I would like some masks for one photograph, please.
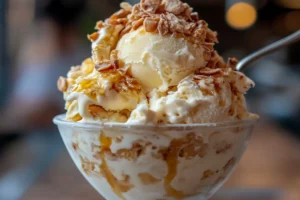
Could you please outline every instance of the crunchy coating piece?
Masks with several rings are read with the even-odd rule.
[[[91,40],[93,42],[97,40],[99,36],[99,33],[97,32],[95,32],[87,36],[89,40]]]
[[[146,12],[151,13],[155,13],[159,6],[160,6],[161,2],[161,0],[141,0],[141,3],[140,4],[143,11]]]
[[[131,12],[132,10],[132,5],[127,2],[122,2],[120,5],[120,7],[126,11],[127,11]]]
[[[111,68],[113,68],[113,65],[111,65],[111,61],[109,60],[102,60],[102,61],[95,65],[95,69],[100,72],[103,70]]]
[[[184,7],[183,4],[180,0],[164,0],[163,2],[165,5],[165,9],[166,11],[174,14],[177,15],[181,14],[185,9],[185,5]]]
[[[197,12],[192,12],[191,15],[191,19],[195,22],[199,21],[199,16]]]
[[[58,90],[62,92],[66,92],[68,87],[68,83],[66,78],[61,76],[60,76],[57,82],[57,86]]]
[[[167,13],[166,16],[166,20],[168,21],[169,25],[169,31],[171,32],[184,33],[184,29],[187,24],[185,20],[184,19],[180,19],[175,16],[175,15],[171,13]]]
[[[159,34],[163,35],[167,35],[169,32],[169,24],[167,20],[162,16],[161,15],[160,20],[158,24],[158,30]]]
[[[140,19],[134,22],[133,22],[132,26],[133,24],[132,28],[133,30],[137,30],[139,27],[143,25],[144,19],[145,18],[140,18]]]
[[[124,24],[123,25],[127,24],[128,20],[127,18],[117,18],[119,19],[113,18],[111,18],[107,20],[107,24],[112,25]]]
[[[236,66],[238,62],[239,61],[235,58],[228,58],[228,60],[226,64],[227,66],[228,67],[234,70],[236,70]]]
[[[121,37],[126,34],[130,32],[132,28],[132,25],[130,24],[126,26],[120,33],[120,35]]]
[[[101,20],[97,22],[95,28],[97,30],[99,30],[105,26],[103,21]]]
[[[159,18],[155,18],[147,17],[144,21],[143,27],[144,26],[146,31],[149,32],[155,32],[157,29],[159,21]]]
[[[214,75],[219,74],[223,71],[219,68],[214,69],[208,68],[202,68],[198,70],[197,74],[204,75]]]
[[[104,59],[106,60],[102,60],[97,64],[95,66],[96,70],[100,72],[104,70],[114,69],[118,69],[119,68],[118,51],[116,50],[112,50],[110,54],[110,60]]]
[[[211,58],[207,64],[206,67],[211,68],[224,68],[225,66],[224,60],[223,59],[216,51],[212,51],[211,54]]]
[[[117,67],[118,63],[118,50],[113,50],[110,55],[110,60],[111,64],[116,65]]]
[[[193,8],[189,7],[186,3],[186,7],[185,4],[183,4],[185,7],[185,11],[184,9],[183,15],[185,19],[190,21],[193,22],[194,20],[193,21],[192,16]]]

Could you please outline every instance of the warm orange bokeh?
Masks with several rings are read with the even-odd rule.
[[[257,18],[257,13],[255,8],[253,5],[243,2],[238,2],[240,3],[233,4],[228,10],[226,14],[226,19],[228,24],[234,28],[239,29],[244,29],[249,27],[254,24]]]

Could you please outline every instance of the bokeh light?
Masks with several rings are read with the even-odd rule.
[[[244,2],[240,2],[233,4],[227,11],[226,16],[226,20],[228,24],[232,27],[236,29],[244,29],[248,28],[254,24],[256,22],[257,18],[257,13],[256,8],[252,5],[248,3]]]
[[[287,7],[285,8],[296,9],[300,9],[300,0],[276,0],[276,2],[282,6]]]
[[[300,30],[300,11],[293,11],[291,12],[290,12],[286,15],[284,20],[285,26],[287,29],[287,31],[292,32],[299,30]]]

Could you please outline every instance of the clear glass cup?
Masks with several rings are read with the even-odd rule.
[[[64,114],[54,117],[54,122],[58,127],[61,135],[70,155],[78,168],[91,185],[107,200],[169,200],[173,199],[196,200],[205,200],[212,196],[223,184],[237,165],[246,147],[256,119],[251,119],[218,123],[194,124],[143,125],[129,125],[122,123],[90,123],[72,122],[65,120]]]

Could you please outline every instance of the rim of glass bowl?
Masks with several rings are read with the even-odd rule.
[[[221,122],[211,123],[205,123],[183,124],[132,124],[113,122],[77,122],[69,121],[65,119],[65,114],[62,114],[55,116],[53,120],[54,124],[79,128],[88,129],[92,129],[115,128],[128,128],[145,130],[146,129],[166,129],[171,130],[169,129],[183,130],[199,128],[229,128],[243,126],[243,127],[248,126],[254,125],[259,119],[259,117],[254,117],[241,120],[237,120]]]

